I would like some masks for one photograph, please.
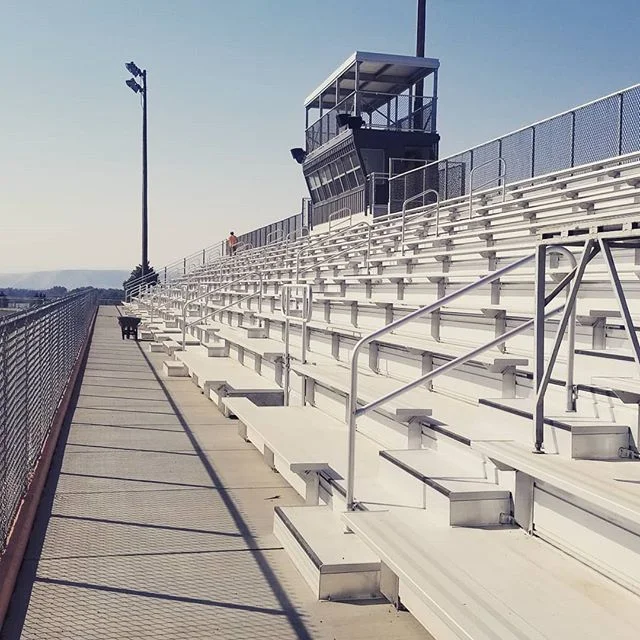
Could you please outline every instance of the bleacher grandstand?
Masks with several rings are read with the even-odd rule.
[[[304,499],[305,505],[275,507],[272,529],[319,600],[368,600],[382,596],[407,610],[437,639],[637,638],[640,585],[639,325],[640,321],[640,85],[636,85],[447,158],[438,159],[436,126],[437,60],[356,52],[307,98],[306,148],[300,159],[311,193],[300,214],[242,236],[236,255],[226,255],[221,242],[159,270],[160,282],[153,287],[140,283],[128,293],[127,311],[141,317],[149,351],[167,353],[164,375],[190,377],[219,412],[237,418],[238,432]],[[425,78],[434,80],[430,97],[415,92]]]

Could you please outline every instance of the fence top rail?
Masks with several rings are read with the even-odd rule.
[[[0,330],[9,328],[13,325],[20,324],[32,318],[39,317],[71,302],[86,297],[97,296],[97,291],[91,289],[70,294],[28,309],[17,311],[4,317],[0,317]]]
[[[189,263],[189,261],[200,258],[203,254],[215,249],[220,248],[222,241],[218,241],[218,242],[203,248],[163,266],[154,271],[159,278],[165,270],[169,270],[183,266],[185,262]],[[148,273],[143,276],[140,276],[134,280],[127,282],[127,289],[128,289],[142,283],[151,277]],[[197,266],[202,266],[201,264]]]
[[[622,95],[640,87],[640,82],[628,87],[597,98],[578,106],[573,107],[561,112],[524,126],[486,141],[440,159],[430,163],[410,170],[401,174],[394,176],[390,176],[389,180],[391,181],[409,174],[438,164],[445,161],[454,159],[467,153],[540,125],[550,121],[580,110],[618,95]]]

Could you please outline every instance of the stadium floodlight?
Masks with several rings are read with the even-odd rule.
[[[135,92],[135,93],[142,92],[142,88],[133,78],[129,78],[131,79],[126,80],[126,84],[131,88],[131,90]]]
[[[142,75],[142,72],[133,61],[132,61],[125,64],[125,68],[135,77],[138,77]]]
[[[306,158],[307,153],[304,149],[300,148],[295,148],[290,150],[290,152],[294,160],[299,164],[303,164]]]
[[[142,272],[141,277],[144,284],[148,266],[148,198],[147,143],[147,70],[141,70],[134,62],[125,63],[125,68],[134,76],[125,81],[126,85],[135,93],[141,95],[142,117],[142,255],[141,266]],[[134,78],[140,78],[139,82]]]

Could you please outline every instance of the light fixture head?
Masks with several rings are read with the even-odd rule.
[[[132,60],[131,62],[125,63],[125,66],[128,71],[135,77],[141,76],[142,72]]]
[[[134,93],[142,92],[142,88],[133,78],[129,78],[131,79],[126,80],[126,83]]]
[[[303,164],[306,158],[307,153],[304,149],[300,148],[294,148],[290,150],[291,155],[295,161],[299,164]]]

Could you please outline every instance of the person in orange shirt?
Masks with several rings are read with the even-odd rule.
[[[228,245],[229,253],[230,255],[234,255],[236,251],[238,240],[233,231],[231,231],[227,241]]]

